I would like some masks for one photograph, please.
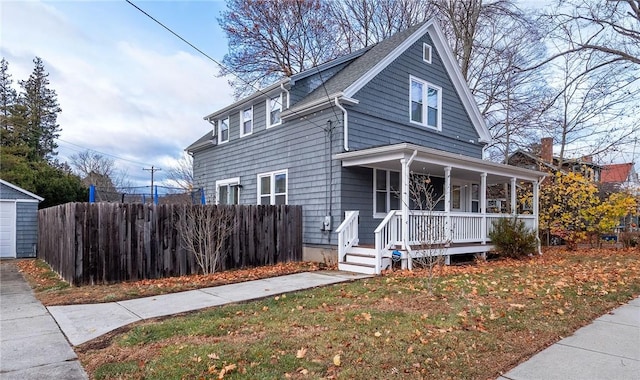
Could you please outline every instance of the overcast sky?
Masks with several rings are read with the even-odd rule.
[[[17,88],[19,80],[26,80],[32,71],[34,57],[39,55],[49,73],[50,87],[56,91],[62,111],[58,119],[61,128],[58,152],[60,160],[65,161],[73,154],[88,148],[112,156],[118,168],[126,170],[136,185],[148,185],[150,175],[142,168],[159,167],[164,170],[156,173],[156,178],[163,179],[170,164],[183,153],[184,148],[211,129],[204,116],[232,102],[231,90],[225,78],[217,78],[218,66],[192,49],[125,1],[87,2],[33,2],[3,0],[0,4],[1,54],[9,63],[9,71]],[[139,6],[215,59],[221,61],[227,49],[227,42],[216,21],[225,5],[222,1],[177,2],[133,1]]]
[[[233,102],[232,91],[225,78],[215,77],[219,69],[217,65],[178,39],[125,1],[44,1],[13,1],[1,0],[0,5],[0,53],[9,63],[9,71],[17,89],[18,81],[27,79],[33,69],[33,58],[39,55],[50,75],[50,87],[57,92],[62,111],[58,119],[61,128],[58,151],[60,160],[64,161],[77,152],[91,149],[113,158],[118,168],[126,171],[134,185],[149,185],[150,176],[143,168],[158,167],[163,170],[156,173],[156,180],[163,181],[169,168],[183,153],[183,149],[212,128],[202,117]],[[217,20],[225,6],[223,1],[152,1],[134,0],[134,3],[219,62],[229,47]],[[548,0],[520,1],[522,7],[538,7]],[[615,160],[633,159],[630,153]]]

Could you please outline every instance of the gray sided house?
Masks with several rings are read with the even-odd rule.
[[[490,135],[439,26],[433,21],[427,21],[369,47],[287,78],[205,117],[214,128],[187,148],[194,160],[195,185],[205,188],[208,202],[228,204],[290,204],[303,206],[303,238],[306,252],[332,252],[341,269],[377,274],[390,264],[392,252],[398,250],[404,258],[424,255],[424,239],[419,236],[428,219],[438,235],[439,254],[484,253],[492,248],[487,236],[494,219],[513,215],[488,214],[486,206],[486,187],[497,183],[510,185],[513,201],[520,182],[532,182],[534,191],[531,213],[520,216],[532,229],[537,227],[537,185],[543,173],[482,160],[483,149],[490,139]],[[443,198],[432,212],[416,210],[410,194],[412,174],[428,175],[435,192]],[[411,260],[403,260],[403,265],[411,267]]]
[[[36,257],[36,248],[38,232],[38,205],[43,199],[43,198],[4,180],[0,179],[0,258],[13,258]]]

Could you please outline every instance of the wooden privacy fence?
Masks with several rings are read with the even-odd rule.
[[[133,280],[149,279],[194,274],[200,271],[193,254],[184,249],[177,221],[191,207],[232,207],[235,215],[233,233],[226,239],[223,249],[226,254],[220,270],[267,265],[283,262],[302,260],[302,206],[259,206],[253,205],[231,206],[152,205],[146,204],[98,203],[69,203],[39,210],[38,257],[43,259],[68,282],[74,285],[105,284]]]

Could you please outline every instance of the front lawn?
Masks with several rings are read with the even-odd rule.
[[[188,315],[141,323],[119,334],[89,342],[75,349],[92,379],[175,379],[226,378],[261,379],[294,378],[385,379],[389,378],[470,379],[488,379],[493,378],[599,316],[640,294],[640,255],[638,251],[605,249],[570,252],[555,250],[546,252],[544,256],[521,261],[503,260],[460,267],[446,267],[438,275],[433,294],[427,292],[423,272],[394,272],[379,277],[268,298],[260,301],[214,308]]]

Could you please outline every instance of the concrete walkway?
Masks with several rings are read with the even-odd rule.
[[[599,380],[636,380],[640,379],[640,298],[636,298],[628,304],[618,308],[607,314],[598,318],[592,323],[578,330],[572,335],[550,346],[502,376],[497,380],[568,380],[572,379]]]
[[[61,306],[52,306],[48,309],[70,342],[74,345],[79,345],[116,329],[134,322],[152,318],[166,316],[231,303],[237,303],[290,292],[370,277],[369,275],[364,275],[338,271],[318,271],[301,273],[208,288],[183,292],[108,303]]]
[[[35,297],[31,289],[18,270],[13,260],[1,260],[0,265],[0,378],[4,380],[53,379],[69,380],[88,379],[87,375],[78,361],[75,353],[54,320],[44,307]]]

